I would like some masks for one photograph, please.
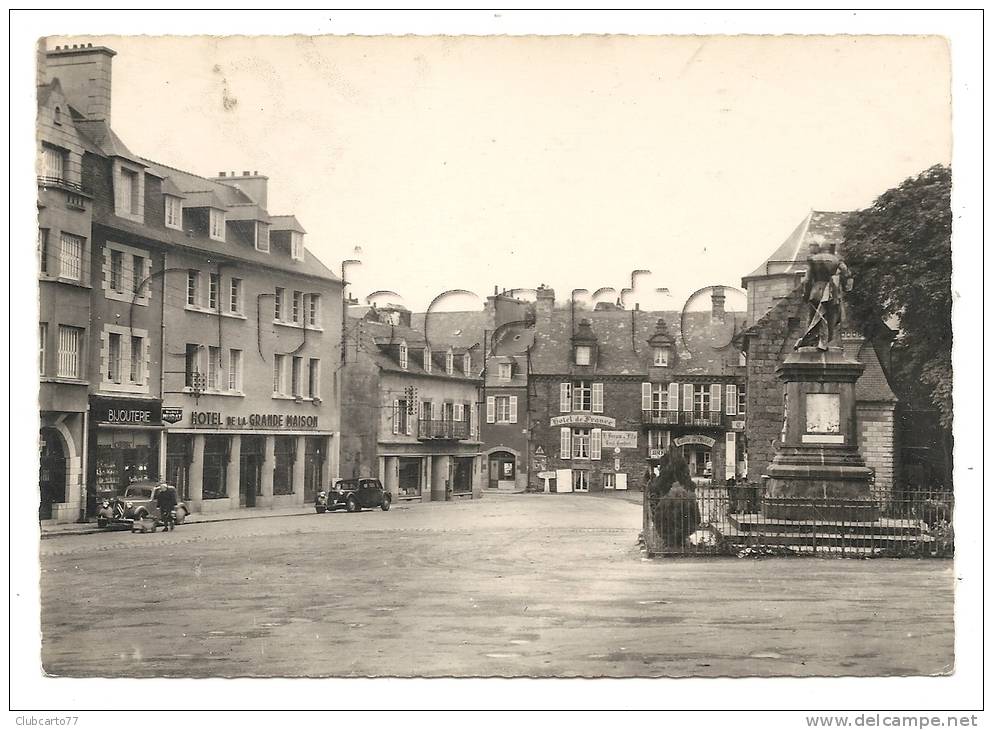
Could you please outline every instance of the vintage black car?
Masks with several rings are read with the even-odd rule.
[[[318,493],[315,500],[315,510],[319,514],[343,508],[349,512],[357,512],[365,508],[372,508],[379,507],[384,511],[389,510],[391,505],[391,494],[384,489],[379,479],[373,478],[337,479],[332,488]]]
[[[133,526],[137,522],[147,519],[153,519],[156,525],[163,525],[155,496],[160,483],[152,480],[139,480],[127,486],[123,495],[104,498],[98,506],[97,523],[99,527],[106,527],[111,524],[124,524]],[[190,512],[186,504],[180,500],[174,510],[174,524],[182,524]]]

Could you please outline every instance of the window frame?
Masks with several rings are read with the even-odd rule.
[[[507,362],[498,363],[498,379],[502,381],[508,381],[512,380],[513,374],[513,363]]]
[[[207,307],[209,310],[216,311],[219,309],[219,300],[221,284],[221,278],[219,272],[208,272]]]
[[[232,277],[229,281],[229,313],[243,315],[242,306],[242,302],[241,289],[243,282],[242,278]]]
[[[260,252],[269,253],[271,248],[271,241],[270,236],[271,232],[269,224],[262,221],[255,221],[254,240],[255,249]]]
[[[571,458],[576,459],[591,459],[592,428],[573,428],[571,436]]]
[[[210,239],[221,242],[225,242],[226,226],[226,211],[218,208],[210,207],[208,217],[208,235]]]
[[[574,348],[574,364],[581,366],[588,366],[592,364],[592,346],[588,345],[576,345]],[[580,358],[580,353],[585,353],[585,358]],[[581,359],[585,359],[585,362],[582,362]]]
[[[83,277],[83,263],[85,259],[86,241],[85,237],[63,231],[60,232],[59,278],[82,283]],[[69,255],[67,244],[78,244],[78,250]],[[69,264],[69,269],[67,272],[67,264]]]
[[[309,358],[308,365],[308,397],[312,400],[316,400],[321,398],[320,392],[321,360],[318,358]]]
[[[235,392],[239,393],[243,392],[243,376],[242,372],[243,350],[235,348],[230,348],[229,351],[228,363],[227,390],[231,392]]]
[[[163,195],[164,199],[164,224],[166,228],[177,230],[183,230],[183,213],[182,198],[167,193]]]
[[[187,272],[186,297],[186,307],[200,308],[200,270],[189,269]]]
[[[296,261],[303,261],[305,257],[303,241],[303,234],[297,231],[290,231],[290,248],[291,258]]]
[[[592,381],[586,380],[578,380],[572,382],[572,386],[571,390],[572,394],[572,412],[593,413],[593,386]],[[583,407],[583,400],[587,400],[587,407]]]
[[[56,377],[77,380],[83,380],[85,369],[85,328],[60,324],[57,329],[58,335],[57,350],[56,348],[57,359],[55,371]],[[71,352],[64,348],[70,338],[74,341],[75,351]],[[75,373],[70,373],[65,371],[63,367],[71,362],[75,367]]]
[[[44,377],[47,373],[47,348],[48,326],[48,322],[39,322],[39,375]]]

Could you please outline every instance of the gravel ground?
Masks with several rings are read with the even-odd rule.
[[[953,665],[953,565],[948,561],[789,559],[644,559],[637,546],[641,511],[632,499],[579,495],[514,495],[450,504],[398,505],[389,512],[293,516],[182,526],[173,533],[136,534],[125,532],[54,537],[41,542],[42,660],[47,673],[62,676],[770,676],[895,675],[948,673]]]

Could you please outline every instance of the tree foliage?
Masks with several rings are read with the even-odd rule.
[[[652,493],[659,496],[665,496],[674,485],[681,485],[692,490],[694,486],[689,473],[688,464],[676,448],[669,448],[660,465],[660,474],[652,480],[649,488]]]
[[[853,213],[845,224],[844,257],[855,277],[855,287],[850,296],[851,316],[867,336],[872,336],[880,321],[897,318],[899,325],[892,353],[895,384],[901,397],[917,403],[928,402],[939,411],[942,425],[950,429],[952,417],[951,235],[952,217],[950,204],[951,170],[948,166],[937,165],[881,195],[870,208]]]

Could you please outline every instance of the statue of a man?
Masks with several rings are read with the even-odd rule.
[[[835,252],[833,244],[825,251],[820,244],[812,243],[807,261],[807,268],[803,281],[803,295],[809,309],[809,317],[807,329],[801,338],[796,342],[794,349],[806,346],[815,346],[821,350],[827,350],[836,337],[839,326],[844,317],[844,293],[852,290],[853,279],[848,268]]]

